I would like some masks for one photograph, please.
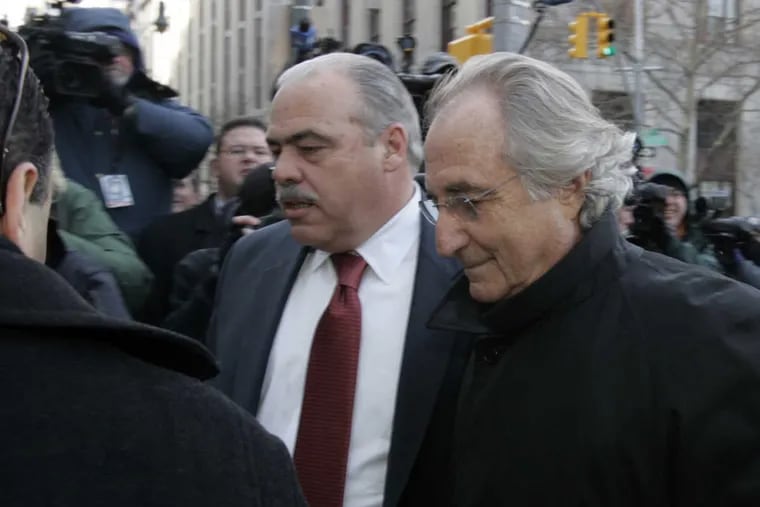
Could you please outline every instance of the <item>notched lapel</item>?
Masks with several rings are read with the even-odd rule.
[[[285,237],[279,239],[275,237],[266,238],[263,242],[250,245],[252,249],[263,248],[258,254],[252,251],[250,256],[241,251],[241,261],[246,264],[236,269],[235,282],[231,284],[230,293],[226,296],[236,301],[227,300],[227,304],[231,309],[223,314],[229,321],[220,325],[226,336],[236,343],[226,351],[225,357],[227,364],[222,363],[222,371],[230,367],[231,382],[226,382],[225,392],[235,401],[254,414],[257,409],[272,343],[289,293],[308,250],[293,241],[287,227],[283,227]]]

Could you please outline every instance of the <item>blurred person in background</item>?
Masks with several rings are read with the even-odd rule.
[[[236,196],[246,175],[258,165],[272,161],[272,156],[265,139],[266,125],[261,120],[250,117],[240,117],[223,124],[217,137],[214,156],[210,164],[211,172],[217,183],[217,192],[212,194],[202,203],[185,211],[162,217],[147,227],[139,239],[137,247],[139,253],[154,275],[154,283],[140,320],[159,325],[170,311],[169,296],[172,290],[172,280],[176,264],[189,253],[199,249],[220,247],[227,235],[230,210],[237,207]]]
[[[275,186],[272,178],[273,164],[268,163],[259,166],[248,174],[240,188],[237,207],[230,210],[230,215],[236,215],[228,218],[229,232],[221,247],[206,248],[189,253],[176,265],[170,298],[171,312],[162,323],[162,327],[190,336],[205,343],[206,334],[213,309],[213,304],[219,272],[226,256],[233,244],[246,233],[252,232],[250,220],[235,222],[234,217],[256,217],[256,228],[264,227],[285,219],[277,204]]]
[[[88,255],[70,248],[65,244],[51,205],[51,214],[48,221],[47,240],[47,248],[45,264],[56,272],[70,284],[78,294],[100,312],[111,317],[125,319],[131,318],[117,283],[110,270]],[[53,198],[53,204],[65,188],[66,181],[59,167],[52,163],[51,174]]]
[[[199,182],[197,174],[192,174],[187,177],[179,180],[173,180],[173,188],[172,213],[175,213],[189,209],[197,205],[199,197]]]
[[[59,166],[57,157],[54,152],[51,175],[54,185],[54,198],[50,214],[54,220],[55,237],[60,238],[61,246],[56,251],[72,251],[88,257],[97,265],[108,270],[115,280],[121,295],[130,315],[135,316],[142,310],[148,295],[153,278],[148,268],[139,257],[129,237],[117,227],[105,210],[102,201],[88,189],[65,177]]]

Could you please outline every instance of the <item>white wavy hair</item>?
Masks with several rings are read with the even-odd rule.
[[[393,123],[401,123],[407,135],[407,158],[412,174],[418,172],[423,160],[423,151],[419,116],[411,96],[399,78],[387,67],[373,58],[349,53],[332,53],[302,62],[286,70],[277,81],[278,90],[287,83],[299,81],[320,72],[341,72],[356,85],[362,110],[361,121],[369,141],[374,143],[383,130]]]
[[[608,210],[617,210],[632,187],[632,177],[636,170],[632,162],[632,149],[635,138],[635,133],[625,133],[608,121],[604,120],[583,89],[573,78],[553,66],[535,59],[516,54],[503,52],[472,58],[455,74],[442,83],[433,91],[426,107],[426,119],[429,124],[442,109],[456,97],[466,91],[479,90],[492,93],[500,100],[505,129],[505,161],[518,172],[525,187],[534,200],[551,198],[558,189],[565,187],[586,171],[590,171],[591,177],[584,190],[585,198],[579,217],[581,228],[588,229]]]

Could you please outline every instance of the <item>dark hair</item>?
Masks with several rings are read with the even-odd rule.
[[[5,175],[6,181],[12,171],[20,164],[28,161],[38,169],[39,177],[30,197],[31,202],[40,203],[46,199],[49,191],[48,182],[50,177],[53,142],[53,126],[48,110],[48,101],[37,78],[31,68],[28,69],[19,110],[13,130],[7,146],[8,153],[4,160],[5,170],[10,171]],[[16,95],[20,63],[19,59],[11,54],[8,50],[0,46],[0,83],[4,83],[0,89],[0,132],[5,132]]]
[[[267,125],[260,119],[253,117],[239,117],[225,123],[221,128],[216,140],[216,153],[218,154],[221,150],[221,146],[225,136],[230,131],[240,127],[250,127],[258,129],[264,132],[267,130]]]

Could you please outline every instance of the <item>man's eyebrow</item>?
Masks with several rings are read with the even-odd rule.
[[[293,144],[306,139],[311,139],[327,143],[332,142],[329,138],[310,129],[300,131],[293,134],[281,141],[271,136],[266,137],[269,145]]]
[[[447,184],[444,188],[444,193],[449,194],[456,194],[478,192],[486,190],[481,187],[465,181],[455,181]]]

